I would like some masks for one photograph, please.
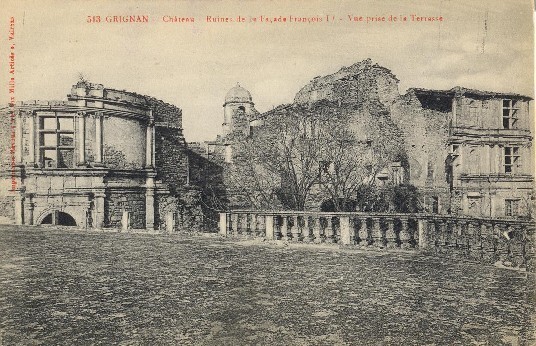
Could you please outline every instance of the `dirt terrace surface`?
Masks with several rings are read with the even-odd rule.
[[[0,345],[141,345],[495,345],[534,345],[533,314],[535,307],[533,274],[407,253],[363,252],[316,246],[285,246],[212,237],[177,235],[173,236],[72,231],[49,229],[2,227],[0,231]]]

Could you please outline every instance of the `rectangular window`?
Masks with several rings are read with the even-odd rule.
[[[518,200],[510,199],[506,199],[505,202],[505,215],[508,216],[517,216],[518,214]]]
[[[44,168],[70,168],[74,167],[74,117],[54,115],[56,116],[45,116],[40,118],[39,125],[39,131],[40,159],[41,163]]]
[[[513,129],[517,128],[518,114],[519,109],[518,106],[518,102],[514,100],[508,99],[503,99],[502,115],[503,129]]]
[[[519,151],[519,147],[515,147],[511,146],[513,147],[505,147],[504,150],[504,173],[509,174],[515,173],[519,172],[521,165]]]

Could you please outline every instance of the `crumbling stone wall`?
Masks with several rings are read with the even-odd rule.
[[[108,192],[105,201],[105,223],[106,227],[121,228],[121,224],[122,216],[124,211],[129,212],[130,216],[130,227],[136,229],[141,229],[145,228],[145,194],[143,190],[137,193],[133,192],[124,193],[119,191],[114,191],[112,192]]]
[[[157,174],[157,179],[168,185],[172,192],[177,190],[188,183],[188,156],[186,150],[186,145],[182,134],[178,129],[170,127],[157,126],[155,130],[155,163]]]

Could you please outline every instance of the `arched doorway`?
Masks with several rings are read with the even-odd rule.
[[[67,213],[58,211],[54,211],[44,217],[41,222],[42,225],[52,225],[71,226],[75,226],[77,225],[75,220],[72,216]]]

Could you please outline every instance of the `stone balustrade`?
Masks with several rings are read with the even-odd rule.
[[[493,263],[499,261],[509,266],[533,268],[535,226],[533,222],[514,219],[496,219],[430,214],[361,213],[362,212],[344,213],[302,212],[287,211],[271,212],[237,210],[220,213],[220,234],[227,236],[241,236],[305,243],[329,243],[364,248],[417,250],[437,254],[451,254],[478,261]]]

